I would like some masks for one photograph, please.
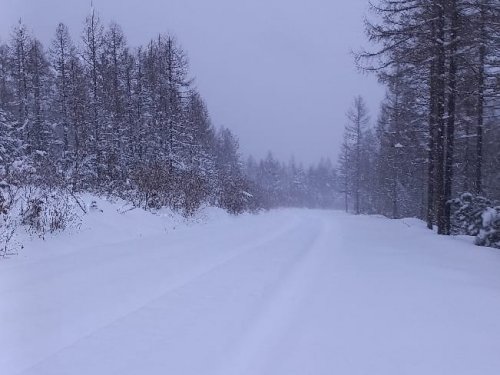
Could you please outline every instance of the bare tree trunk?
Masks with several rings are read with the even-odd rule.
[[[440,1],[440,4],[437,4],[437,38],[436,42],[437,46],[436,51],[437,64],[436,77],[436,118],[437,122],[436,141],[436,159],[435,182],[436,196],[435,194],[436,214],[436,220],[438,228],[438,234],[445,234],[445,228],[446,224],[445,215],[444,169],[445,161],[445,80],[445,76],[446,70],[445,65],[446,61],[445,40],[445,18],[444,1]]]
[[[428,156],[428,174],[427,197],[427,226],[429,229],[433,229],[433,225],[435,221],[435,165],[436,144],[435,146],[436,134],[436,97],[435,93],[436,87],[435,83],[436,79],[435,75],[436,65],[434,61],[431,63],[430,74],[430,98],[429,125]]]
[[[448,81],[448,111],[446,131],[446,149],[445,172],[444,190],[445,216],[445,223],[444,234],[449,235],[451,232],[451,207],[450,203],[452,191],[453,173],[454,140],[456,109],[456,81],[457,67],[456,58],[458,38],[457,28],[458,26],[458,13],[456,0],[451,0],[452,21],[451,26],[451,37],[449,63]]]
[[[481,15],[481,33],[479,51],[478,87],[477,110],[477,126],[476,149],[476,160],[475,183],[475,194],[482,194],[482,174],[483,152],[483,142],[484,102],[485,80],[485,73],[484,69],[485,64],[486,50],[485,41],[486,43],[485,18],[485,10],[484,3],[482,0],[480,9]]]
[[[361,144],[360,146],[361,139],[361,135],[360,124],[359,122],[356,124],[357,128],[357,134],[356,157],[356,169],[355,184],[356,182],[355,191],[355,213],[358,214],[360,213],[360,158],[360,152]]]

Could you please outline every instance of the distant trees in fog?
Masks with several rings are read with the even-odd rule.
[[[322,208],[338,208],[340,203],[337,185],[337,172],[335,167],[329,159],[323,159],[315,165],[306,168],[301,164],[296,162],[293,158],[287,163],[279,162],[270,151],[264,159],[257,161],[250,156],[245,165],[245,173],[251,183],[251,190],[255,196],[255,201],[262,207],[268,208],[283,207]]]

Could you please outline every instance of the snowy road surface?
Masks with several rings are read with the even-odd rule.
[[[320,375],[325,374],[393,375],[500,374],[500,252],[472,246],[469,239],[439,237],[430,233],[416,220],[392,221],[376,217],[357,217],[330,211],[280,210],[255,216],[221,217],[209,223],[166,229],[159,218],[150,214],[108,215],[92,212],[87,229],[81,232],[30,244],[19,256],[0,261],[0,373],[4,375],[109,375],[113,374],[224,375]]]

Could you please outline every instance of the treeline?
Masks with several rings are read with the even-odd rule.
[[[500,246],[500,209],[497,205],[500,195],[500,2],[491,0],[382,0],[371,6],[374,21],[366,21],[367,38],[376,47],[373,52],[363,51],[357,55],[358,66],[363,70],[374,72],[387,87],[387,95],[383,102],[375,128],[368,128],[366,108],[361,98],[356,99],[348,116],[350,120],[340,158],[340,173],[347,204],[352,203],[356,212],[380,213],[392,217],[414,216],[426,220],[430,229],[436,227],[438,234],[490,232],[490,244]]]
[[[84,191],[118,195],[144,207],[170,207],[190,215],[203,203],[219,206],[233,213],[238,213],[248,208],[250,197],[238,151],[238,141],[228,129],[216,129],[211,123],[207,109],[191,78],[186,54],[172,35],[159,35],[140,48],[130,48],[120,26],[114,23],[104,28],[96,12],[92,11],[86,19],[79,43],[74,42],[67,27],[62,23],[57,26],[48,49],[20,22],[13,30],[9,41],[0,45],[0,178],[5,184],[41,186],[64,188],[73,193]]]
[[[329,159],[323,159],[318,163],[307,168],[292,158],[287,164],[278,160],[269,152],[264,159],[257,161],[250,156],[245,165],[245,174],[250,182],[255,201],[262,207],[269,208],[287,207],[316,208],[339,208],[339,195],[336,188],[337,180],[337,172],[335,167]]]

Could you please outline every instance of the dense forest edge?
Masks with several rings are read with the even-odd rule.
[[[392,218],[416,217],[426,221],[429,229],[435,229],[440,235],[461,234],[476,236],[476,244],[500,248],[500,3],[495,0],[381,0],[370,4],[371,12],[365,22],[366,30],[371,49],[359,51],[355,55],[358,68],[363,72],[375,74],[386,87],[386,93],[375,126],[369,126],[367,108],[361,96],[355,99],[348,113],[348,123],[340,156],[338,173],[345,198],[345,207],[357,213],[378,213]]]
[[[159,34],[144,46],[131,49],[120,26],[116,22],[104,27],[97,12],[93,8],[85,20],[80,42],[74,42],[67,26],[61,23],[55,28],[54,36],[47,49],[21,20],[13,29],[8,42],[0,44],[0,173],[1,255],[12,254],[14,233],[20,226],[41,237],[48,233],[62,230],[78,221],[78,217],[89,210],[78,196],[85,193],[124,199],[137,207],[154,210],[166,207],[187,216],[193,215],[200,207],[208,205],[219,207],[233,214],[282,206],[319,207],[333,207],[334,166],[327,159],[308,169],[292,160],[287,165],[280,162],[270,154],[263,161],[241,160],[238,139],[230,130],[212,125],[207,107],[190,74],[187,55],[173,35]]]
[[[79,196],[84,193],[121,198],[137,207],[152,210],[167,207],[188,217],[207,205],[219,207],[233,214],[280,207],[341,208],[356,214],[381,214],[391,218],[416,217],[426,221],[429,228],[442,235],[463,234],[475,236],[477,245],[500,247],[500,4],[491,0],[383,0],[371,5],[370,18],[366,20],[366,33],[373,50],[355,53],[359,70],[377,75],[387,92],[374,126],[362,97],[356,97],[347,113],[345,134],[337,165],[326,159],[308,168],[294,160],[284,163],[269,154],[262,160],[242,159],[237,138],[229,129],[213,126],[207,107],[192,78],[187,55],[176,38],[168,34],[159,34],[143,46],[131,48],[119,24],[102,25],[98,12],[92,10],[87,17],[79,41],[74,41],[67,26],[61,23],[56,27],[52,40],[46,48],[21,21],[14,27],[8,40],[0,43],[0,256],[15,253],[14,233],[21,227],[36,235],[59,231],[78,222],[78,217],[89,210]]]

